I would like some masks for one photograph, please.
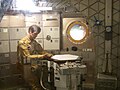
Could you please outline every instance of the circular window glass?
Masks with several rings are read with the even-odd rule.
[[[84,38],[86,33],[85,28],[82,26],[78,25],[74,25],[71,29],[70,32],[70,36],[75,40],[80,40]]]
[[[67,37],[70,41],[74,43],[79,44],[83,43],[86,39],[88,35],[88,28],[86,24],[85,23],[78,21],[74,21],[76,22],[72,22],[68,27],[67,30],[66,34],[67,32]]]

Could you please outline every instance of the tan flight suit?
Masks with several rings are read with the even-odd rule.
[[[22,71],[23,69],[22,73],[23,71],[23,75],[25,79],[26,83],[33,85],[36,80],[31,72],[31,68],[30,64],[26,64],[25,60],[26,61],[29,61],[33,59],[39,59],[37,58],[42,59],[43,59],[43,54],[46,54],[48,52],[45,52],[41,46],[36,40],[32,40],[32,42],[28,37],[27,35],[26,37],[25,37],[18,42],[17,52],[18,56],[17,54],[18,58],[18,61],[22,64],[23,68]]]

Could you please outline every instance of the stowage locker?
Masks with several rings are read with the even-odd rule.
[[[17,52],[17,48],[18,42],[20,40],[10,40],[10,51],[13,52]]]
[[[24,15],[20,14],[16,15],[10,15],[9,18],[10,16],[9,27],[25,27],[25,20]]]
[[[44,49],[47,50],[59,50],[59,45],[60,47],[59,43],[60,45],[59,41],[60,43],[59,39],[54,39],[48,40],[44,39]]]
[[[11,71],[10,64],[3,64],[5,65],[0,65],[0,77],[10,76],[11,75]]]
[[[0,53],[8,53],[9,51],[9,41],[0,41]]]
[[[9,29],[10,35],[10,39],[20,39],[26,36],[27,35],[26,28],[11,28]]]
[[[0,28],[0,40],[8,40],[9,39],[9,35],[8,28]]]
[[[0,53],[0,66],[2,64],[6,64],[10,63],[10,57],[9,53]]]
[[[2,20],[0,24],[0,27],[24,27],[25,26],[25,22],[24,18],[25,20],[24,15],[20,14],[17,15],[4,15],[4,18],[3,16]]]
[[[4,15],[0,23],[0,27],[9,27],[9,23],[10,19],[8,15]]]
[[[47,38],[49,36],[52,38],[59,38],[60,37],[59,33],[60,35],[59,28],[60,27],[45,27],[43,28],[44,32],[44,38]]]
[[[25,19],[26,27],[28,27],[32,25],[35,25],[42,26],[41,15],[42,14],[26,14]]]

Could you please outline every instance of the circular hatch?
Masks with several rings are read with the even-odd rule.
[[[87,38],[89,34],[88,27],[86,24],[80,21],[75,21],[71,23],[68,27],[66,32],[67,36],[68,39],[72,42],[76,44],[80,44],[84,42],[85,42],[85,41]]]

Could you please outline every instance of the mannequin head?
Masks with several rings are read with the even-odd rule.
[[[31,40],[36,38],[39,33],[41,32],[41,28],[40,27],[36,25],[33,25],[29,27],[28,31],[29,37]]]

